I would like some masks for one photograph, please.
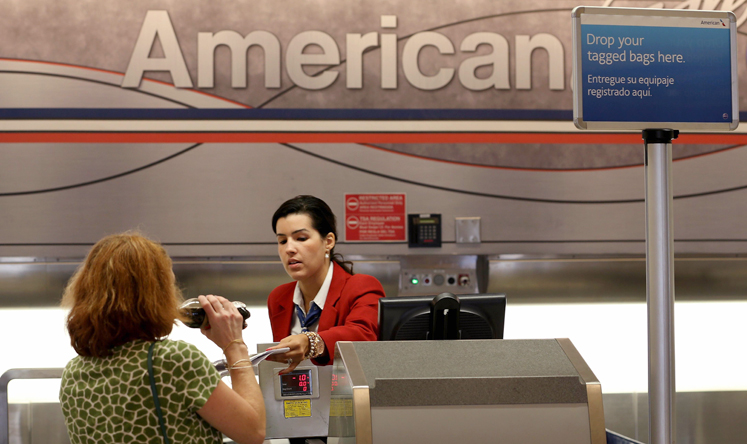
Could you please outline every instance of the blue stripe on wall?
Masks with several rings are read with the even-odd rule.
[[[232,120],[245,119],[268,120],[487,120],[572,120],[572,110],[541,110],[445,109],[93,109],[71,108],[0,108],[0,119],[64,120],[68,119],[77,120]]]

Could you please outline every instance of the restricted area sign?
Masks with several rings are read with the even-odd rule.
[[[369,193],[365,194],[345,194],[345,211],[344,215],[345,229],[345,242],[403,242],[407,240],[406,233],[406,201],[404,193],[389,194],[385,193]]]
[[[650,128],[732,130],[739,124],[736,49],[736,18],[732,12],[660,9],[577,7],[573,13],[574,122],[579,129],[646,129]]]

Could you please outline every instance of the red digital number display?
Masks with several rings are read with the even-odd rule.
[[[307,396],[312,394],[311,385],[311,369],[305,370],[296,370],[287,374],[280,376],[280,380],[281,396],[285,397],[302,396]]]

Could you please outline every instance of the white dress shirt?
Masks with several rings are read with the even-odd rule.
[[[329,268],[323,284],[312,301],[323,310],[324,306],[329,290],[332,278],[334,266],[332,260],[330,263]],[[304,299],[297,281],[295,288],[293,299],[294,304],[300,307],[306,315]],[[293,320],[290,335],[300,334],[302,331],[302,327],[294,306],[294,313]],[[317,332],[319,323],[318,321],[308,328],[308,331]]]

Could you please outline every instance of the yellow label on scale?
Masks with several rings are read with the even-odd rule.
[[[330,401],[330,417],[351,417],[353,414],[353,408],[352,399],[346,398],[343,399],[339,398],[332,398]]]
[[[310,399],[305,399],[301,400],[284,400],[284,414],[285,418],[307,417],[311,417],[311,403]]]

